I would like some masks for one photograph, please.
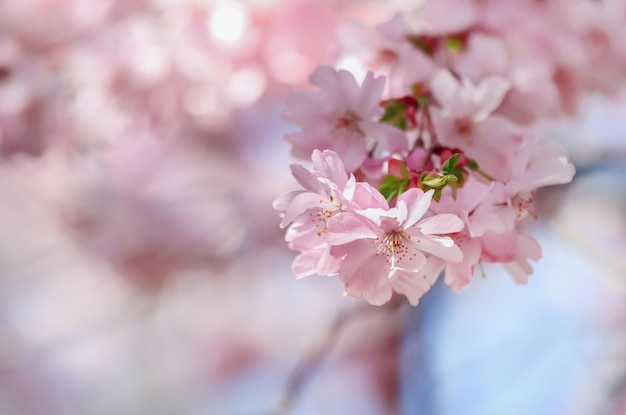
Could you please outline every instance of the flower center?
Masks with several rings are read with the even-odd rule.
[[[338,118],[334,128],[342,130],[340,129],[346,130],[357,133],[361,135],[365,135],[364,134],[359,127],[358,124],[361,120],[359,116],[348,110],[343,116]]]
[[[472,124],[471,120],[467,117],[460,117],[456,119],[455,120],[455,126],[457,130],[460,134],[465,135],[471,132],[472,128]]]
[[[533,218],[537,219],[536,215],[532,212],[531,207],[535,198],[535,194],[534,190],[529,192],[523,192],[516,195],[512,200],[512,207],[516,210],[517,216],[516,220],[521,220],[529,213]]]
[[[325,209],[318,211],[314,213],[310,211],[309,216],[311,217],[311,221],[315,223],[316,228],[318,228],[317,235],[321,237],[327,230],[327,224],[328,220],[338,213],[343,212],[343,206],[334,202],[331,197],[331,206]],[[320,203],[324,203],[323,199],[320,199]]]
[[[376,250],[376,256],[382,255],[386,256],[386,263],[389,264],[389,270],[394,271],[399,264],[408,257],[408,260],[412,260],[416,255],[416,253],[412,252],[406,242],[406,240],[412,237],[401,231],[394,231],[387,234],[382,239],[378,238],[373,239],[373,243],[378,243]]]

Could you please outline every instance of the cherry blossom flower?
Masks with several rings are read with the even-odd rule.
[[[441,115],[446,118],[454,118],[456,122],[477,123],[483,121],[497,109],[511,85],[505,78],[497,76],[484,77],[476,86],[467,78],[456,79],[451,72],[446,70],[440,70],[433,78],[431,82],[431,88],[434,96],[442,108]]]
[[[575,172],[574,166],[569,162],[563,148],[555,142],[549,141],[543,141],[536,143],[533,138],[523,146],[510,163],[510,175],[506,181],[493,183],[492,190],[486,198],[485,202],[475,209],[474,216],[481,219],[483,223],[487,225],[483,230],[488,228],[496,233],[513,232],[517,222],[525,218],[529,213],[534,216],[531,209],[534,201],[536,190],[542,187],[567,183],[571,181]]]
[[[324,222],[338,212],[342,211],[347,206],[355,191],[355,179],[352,174],[349,179],[344,169],[342,160],[332,151],[327,151],[314,150],[311,156],[314,170],[310,171],[298,164],[291,165],[291,170],[294,177],[303,188],[283,195],[274,202],[274,208],[282,212],[283,219],[280,227],[285,227],[303,214],[308,214],[312,210],[316,211],[320,221]]]
[[[414,286],[422,294],[424,276],[420,276],[418,272],[427,262],[427,255],[433,255],[448,261],[457,262],[462,260],[462,253],[451,238],[445,235],[458,232],[463,228],[463,222],[454,214],[443,214],[423,218],[432,202],[433,190],[425,193],[420,189],[410,189],[399,197],[394,207],[367,209],[345,213],[337,217],[329,224],[327,242],[332,245],[331,254],[343,258],[339,271],[339,275],[350,295],[358,297],[363,296],[370,304],[379,305],[389,301],[396,281],[406,289],[407,284]]]
[[[312,155],[313,169],[310,171],[300,165],[291,165],[292,173],[303,189],[290,192],[278,198],[274,203],[274,208],[280,212],[283,217],[281,227],[289,226],[286,236],[290,248],[302,252],[294,261],[293,268],[294,274],[300,278],[314,274],[327,275],[336,273],[339,262],[338,258],[331,257],[329,252],[330,248],[325,239],[329,222],[336,216],[344,212],[359,209],[361,205],[365,207],[387,204],[383,197],[369,185],[355,182],[354,175],[348,176],[338,155],[330,150],[314,150]]]
[[[457,80],[448,70],[442,70],[432,79],[431,86],[433,95],[441,109],[433,114],[439,143],[448,147],[461,149],[470,157],[476,160],[481,167],[495,178],[509,167],[512,155],[524,142],[526,132],[520,127],[504,117],[493,114],[510,88],[510,84],[505,78],[494,76],[484,78],[478,85],[474,85],[468,78]]]
[[[314,149],[330,149],[336,152],[341,158],[347,171],[354,171],[365,161],[371,151],[380,156],[405,150],[408,144],[405,135],[394,127],[378,122],[384,111],[380,104],[381,96],[385,80],[369,73],[360,87],[350,72],[343,70],[338,71],[329,67],[320,67],[311,75],[310,82],[320,90],[312,91],[301,91],[292,94],[288,100],[289,111],[284,115],[287,120],[302,127],[302,132],[292,134],[286,137],[293,146],[293,152],[297,157],[308,158]]]

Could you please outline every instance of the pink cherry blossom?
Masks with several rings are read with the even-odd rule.
[[[476,160],[482,168],[494,177],[499,178],[501,173],[506,170],[511,162],[512,154],[524,143],[526,131],[504,117],[493,114],[510,88],[510,83],[503,78],[494,76],[483,79],[478,85],[474,85],[468,78],[458,80],[448,71],[443,70],[434,77],[431,83],[432,93],[440,107],[439,111],[434,112],[434,119],[438,143],[449,147],[461,149],[470,157]]]
[[[492,190],[483,204],[476,208],[474,215],[488,226],[480,228],[490,230],[501,233],[513,231],[517,222],[523,219],[529,214],[534,215],[531,210],[535,197],[536,190],[542,187],[567,183],[571,181],[575,172],[574,166],[568,161],[564,149],[555,142],[547,141],[536,142],[532,136],[511,161],[510,166],[510,176],[506,182],[493,183]]]
[[[355,179],[353,175],[348,176],[341,160],[336,153],[328,150],[322,151],[314,150],[311,156],[313,163],[313,170],[309,171],[301,165],[295,164],[291,165],[292,174],[304,189],[290,192],[276,199],[273,206],[284,216],[280,227],[285,227],[304,215],[314,216],[325,226],[327,219],[347,208],[354,195],[356,187]]]
[[[379,305],[389,301],[396,282],[406,288],[406,284],[415,286],[419,292],[423,293],[423,278],[418,273],[427,261],[426,255],[433,255],[448,261],[457,262],[462,260],[462,253],[450,237],[445,235],[458,232],[463,228],[463,223],[456,215],[444,214],[423,218],[431,203],[433,191],[425,193],[419,189],[410,189],[399,197],[394,207],[367,209],[345,213],[337,217],[329,224],[327,242],[332,245],[331,254],[343,258],[339,271],[339,275],[350,295],[358,297],[363,296],[370,304]]]
[[[312,155],[313,169],[309,171],[301,165],[293,164],[291,168],[294,176],[303,189],[290,192],[275,200],[274,207],[283,217],[281,227],[290,226],[285,236],[290,248],[301,252],[295,260],[293,266],[294,274],[300,278],[314,274],[329,275],[337,272],[339,260],[330,256],[329,251],[330,247],[324,238],[330,220],[343,212],[358,209],[361,205],[366,207],[386,204],[384,198],[370,186],[364,183],[356,183],[353,175],[348,176],[338,155],[330,150],[314,150]]]
[[[461,121],[476,123],[483,121],[497,109],[511,85],[505,78],[497,76],[485,77],[476,85],[467,78],[458,79],[449,71],[441,69],[433,78],[430,84],[434,97],[442,108],[441,115],[446,118],[452,118]]]
[[[336,152],[342,159],[347,171],[354,171],[365,161],[370,151],[380,156],[405,150],[408,144],[405,136],[401,131],[377,121],[385,111],[380,105],[381,96],[385,82],[383,77],[375,77],[372,73],[368,74],[360,87],[351,73],[344,70],[336,70],[329,67],[320,67],[311,75],[310,82],[320,90],[312,91],[301,91],[292,94],[288,101],[289,110],[285,115],[286,119],[302,128],[302,132],[289,135],[287,139],[293,146],[293,154],[301,158],[308,158],[314,149],[330,149]]]

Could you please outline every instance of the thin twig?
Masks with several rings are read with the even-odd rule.
[[[313,349],[310,353],[303,358],[290,375],[287,381],[285,391],[279,403],[275,409],[269,411],[266,415],[286,415],[293,406],[306,384],[315,374],[320,369],[321,365],[333,350],[344,327],[359,318],[375,313],[380,313],[381,307],[364,306],[360,306],[343,311],[339,314],[328,330],[324,339],[317,348]],[[396,312],[404,302],[402,301],[395,301],[388,306],[385,310],[389,312]]]

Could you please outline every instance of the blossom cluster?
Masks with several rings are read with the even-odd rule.
[[[598,86],[597,79],[563,82],[577,77],[582,69],[568,61],[566,53],[551,53],[564,45],[573,13],[579,18],[582,9],[595,8],[596,12],[609,13],[614,2],[571,8],[545,39],[526,33],[513,35],[503,24],[492,17],[495,8],[507,16],[523,8],[550,16],[562,2],[500,2],[426,1],[418,12],[398,14],[389,21],[372,28],[356,24],[345,25],[340,32],[347,57],[351,59],[353,71],[325,66],[318,67],[309,78],[315,89],[291,93],[285,118],[301,129],[286,137],[296,157],[313,161],[312,169],[295,163],[290,168],[301,188],[277,198],[273,206],[279,211],[289,248],[299,252],[291,268],[297,277],[339,275],[348,296],[361,297],[375,306],[389,302],[394,292],[405,296],[414,306],[440,276],[456,292],[470,284],[481,263],[501,263],[517,284],[525,284],[533,270],[529,262],[541,259],[541,245],[522,228],[525,217],[536,217],[532,207],[538,188],[571,182],[575,169],[558,143],[536,138],[532,125],[545,118],[571,110],[575,96]],[[597,51],[585,53],[586,44],[579,41],[570,56],[589,57]],[[579,31],[586,33],[595,20],[590,16],[584,24],[578,19]],[[367,72],[359,82],[355,58]],[[447,9],[446,19],[432,24]],[[622,51],[611,49],[616,60]],[[544,18],[539,24],[549,26]],[[619,29],[609,26],[601,30]]]

